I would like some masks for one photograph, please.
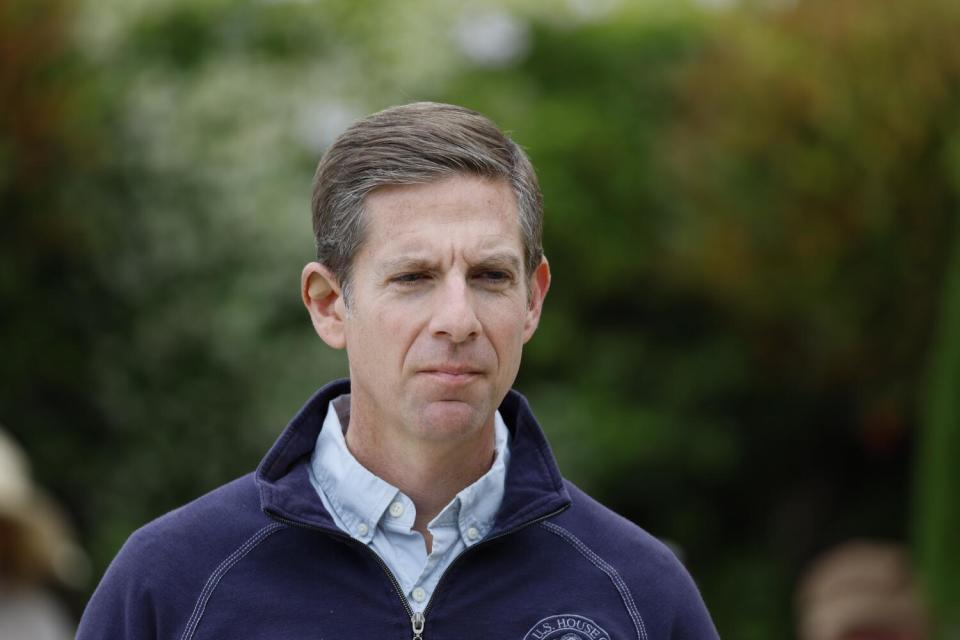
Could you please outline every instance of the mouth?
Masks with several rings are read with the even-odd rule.
[[[448,385],[457,385],[466,384],[477,379],[482,375],[482,371],[468,367],[452,366],[440,366],[423,369],[418,373],[431,378],[437,382]]]

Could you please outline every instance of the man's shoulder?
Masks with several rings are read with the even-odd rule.
[[[272,521],[260,510],[257,488],[252,474],[248,474],[215,489],[206,494],[147,523],[131,534],[109,567],[107,578],[140,590],[158,593],[167,591],[173,582],[182,584],[205,580],[216,571],[217,567],[257,536],[283,526]]]
[[[665,543],[649,533],[643,528],[607,507],[568,480],[563,480],[571,497],[571,508],[550,521],[565,532],[568,538],[574,538],[585,547],[610,563],[626,565],[626,568],[635,567],[639,570],[645,570],[661,572],[683,570],[675,554]]]
[[[653,637],[688,638],[716,638],[716,633],[693,579],[671,548],[639,526],[606,507],[570,482],[564,480],[571,499],[571,507],[557,516],[541,523],[542,527],[564,542],[565,546],[583,560],[579,564],[603,575],[617,587],[625,603],[646,602],[644,617]]]
[[[258,491],[252,474],[247,474],[212,491],[156,519],[133,532],[111,564],[88,605],[81,622],[78,638],[105,637],[105,629],[112,629],[110,637],[174,637],[186,622],[206,584],[234,559],[238,560],[262,539],[285,526],[271,521],[260,509]]]
[[[247,474],[223,485],[196,499],[159,517],[136,530],[127,541],[125,552],[148,547],[152,553],[168,553],[212,551],[218,546],[228,548],[242,542],[247,537],[272,521],[260,510],[259,497],[253,474]],[[199,541],[204,541],[202,549],[195,546]]]

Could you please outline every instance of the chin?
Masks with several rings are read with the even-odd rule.
[[[428,439],[442,439],[463,437],[475,433],[483,428],[487,417],[475,406],[466,402],[449,400],[432,402],[423,409],[421,425],[424,437]]]

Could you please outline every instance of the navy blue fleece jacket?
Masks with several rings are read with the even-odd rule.
[[[499,408],[511,432],[511,455],[505,494],[495,525],[485,540],[466,551],[447,569],[421,619],[413,615],[390,574],[373,551],[341,532],[323,507],[307,476],[309,460],[330,399],[350,391],[346,380],[324,386],[292,420],[254,474],[244,476],[135,531],[111,565],[83,614],[77,640],[347,639],[402,639],[447,640],[487,639],[556,640],[710,640],[718,636],[693,581],[669,549],[635,525],[607,509],[561,477],[547,443],[523,396],[511,391]]]

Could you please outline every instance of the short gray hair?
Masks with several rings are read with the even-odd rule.
[[[313,182],[312,213],[318,260],[333,272],[348,298],[353,260],[364,239],[365,222],[363,214],[365,197],[376,188],[391,185],[424,184],[457,174],[464,174],[504,180],[511,186],[517,202],[526,273],[531,275],[542,259],[542,197],[535,171],[525,152],[490,120],[477,112],[455,105],[427,102],[421,102],[388,108],[357,121],[336,139],[320,160]]]

